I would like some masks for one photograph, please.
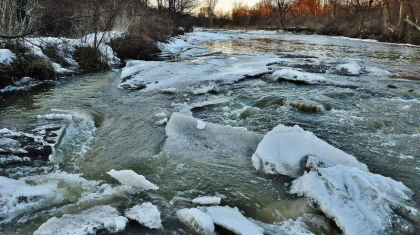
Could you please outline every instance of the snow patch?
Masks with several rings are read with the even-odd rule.
[[[203,130],[204,128],[205,130],[206,124],[205,122],[201,120],[197,120],[197,129]]]
[[[0,64],[9,65],[11,64],[16,57],[16,55],[8,49],[0,49]]]

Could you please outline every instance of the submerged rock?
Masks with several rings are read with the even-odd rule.
[[[393,89],[399,88],[395,85],[393,84],[392,84],[388,84],[387,87]]]
[[[274,105],[283,106],[286,98],[282,97],[271,96],[267,96],[258,100],[258,101],[252,106],[261,108],[262,107],[266,107]]]
[[[162,150],[172,156],[193,157],[212,157],[216,158],[229,157],[244,157],[251,156],[255,150],[262,137],[260,134],[248,131],[235,130],[235,128],[226,126],[209,123],[206,123],[205,129],[197,129],[197,119],[196,118],[179,113],[173,113],[166,127],[166,131],[167,139]]]
[[[325,110],[325,109],[323,105],[313,101],[307,100],[292,100],[290,101],[286,101],[286,104],[299,110],[306,112],[320,112]]]

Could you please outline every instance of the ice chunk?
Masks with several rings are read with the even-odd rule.
[[[350,76],[357,76],[361,74],[361,67],[356,63],[352,63],[348,62],[350,63],[340,64],[337,67],[337,71],[338,69],[339,74]]]
[[[181,220],[180,221],[190,227],[194,230],[199,234],[208,235],[215,235],[215,228],[213,220],[211,216],[200,210],[196,208],[191,208],[193,209],[183,209],[176,212],[177,217]]]
[[[232,208],[227,206],[223,207],[219,206],[209,207],[202,209],[213,218],[214,223],[226,229],[231,231],[236,234],[241,235],[263,235],[264,229],[256,225],[244,217],[238,209],[239,208]]]
[[[96,181],[89,181],[80,177],[79,175],[70,174],[62,172],[52,173],[46,175],[32,176],[16,180],[0,176],[0,224],[8,223],[23,214],[51,207],[62,203],[66,200],[69,193],[67,188],[63,188],[62,185],[67,185],[72,191],[72,193],[81,194],[94,190],[99,183]]]
[[[191,104],[190,109],[201,108],[209,106],[211,106],[223,104],[228,102],[231,100],[228,98],[223,97],[219,97],[217,98],[216,98],[204,101]]]
[[[417,218],[413,220],[419,221],[419,212],[409,205],[412,192],[403,184],[386,177],[368,172],[355,167],[338,165],[335,166],[313,170],[294,181],[290,191],[292,193],[306,196],[310,202],[314,203],[328,216],[334,219],[338,226],[342,229],[345,234],[352,235],[366,234],[367,235],[382,234],[393,225],[393,220],[398,218],[397,214]],[[395,221],[397,227],[400,222]]]
[[[130,219],[135,220],[144,226],[145,226],[152,229],[163,229],[160,212],[156,206],[149,202],[147,202],[140,205],[137,205],[126,211],[125,216]]]
[[[265,230],[264,234],[275,235],[315,235],[309,229],[307,225],[302,221],[302,217],[297,218],[295,221],[291,219],[283,221],[279,223],[271,224],[267,224],[256,220],[250,219],[252,222]],[[322,234],[324,233],[319,233]]]
[[[246,157],[252,155],[262,137],[261,135],[253,132],[236,130],[234,128],[210,123],[206,123],[206,128],[202,130],[197,129],[197,120],[196,118],[179,113],[173,113],[166,127],[166,132],[167,138],[162,151],[172,156],[193,157],[212,157],[216,158],[225,157]]]
[[[257,170],[262,169],[267,173],[274,174],[276,173],[290,176],[295,178],[301,176],[304,170],[306,162],[301,162],[310,155],[317,157],[323,162],[333,165],[339,164],[357,167],[365,171],[369,171],[366,165],[357,161],[355,157],[344,152],[330,145],[324,141],[318,138],[312,133],[304,130],[298,126],[290,127],[279,125],[267,134],[258,146],[258,147],[252,158],[253,165]]]
[[[203,130],[204,128],[205,130],[206,124],[205,122],[201,120],[197,120],[197,129]]]
[[[207,86],[203,86],[199,88],[193,90],[192,93],[195,95],[200,95],[205,94],[211,91],[214,91],[216,87],[214,86],[216,85],[209,85]]]
[[[220,197],[204,196],[203,197],[199,197],[192,200],[192,201],[194,204],[207,205],[217,205],[221,203],[221,199]]]
[[[9,65],[16,57],[16,55],[8,49],[0,49],[0,64]]]
[[[275,71],[271,76],[274,81],[279,81],[277,80],[281,79],[293,82],[309,84],[314,84],[325,83],[328,81],[325,77],[318,75],[310,73],[302,72],[291,69],[283,69],[281,70]]]
[[[34,233],[34,235],[80,235],[95,234],[99,231],[105,230],[109,232],[119,232],[124,230],[127,222],[128,222],[127,218],[120,216],[118,210],[108,205],[100,205],[74,215],[66,214],[60,218],[54,217],[50,219],[39,227]]]
[[[112,169],[111,171],[107,172],[107,173],[118,181],[122,184],[144,189],[147,190],[156,190],[160,188],[146,179],[143,175],[139,175],[133,171],[131,170],[125,170],[117,171]]]
[[[162,112],[155,115],[155,117],[159,119],[155,122],[155,125],[161,126],[165,124],[166,122],[167,124],[168,119],[166,113]]]

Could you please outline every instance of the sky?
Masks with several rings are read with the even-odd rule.
[[[226,12],[230,11],[232,9],[232,5],[235,1],[238,2],[240,1],[238,0],[219,0],[219,2],[217,6],[216,5],[216,10],[222,10]],[[242,3],[249,5],[247,6],[252,6],[260,0],[241,0]]]

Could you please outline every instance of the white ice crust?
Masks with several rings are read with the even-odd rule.
[[[131,170],[122,170],[120,171],[112,170],[108,172],[107,173],[118,181],[122,184],[132,186],[146,190],[155,190],[159,189],[159,187],[147,180],[143,175],[139,175],[133,171]]]
[[[192,209],[183,209],[176,212],[177,217],[179,218],[181,222],[185,224],[199,234],[208,235],[215,235],[215,229],[214,222],[211,216],[199,209],[195,208],[190,208]]]
[[[125,212],[125,216],[130,219],[135,220],[144,226],[145,226],[152,229],[161,229],[163,228],[162,224],[161,215],[157,207],[151,203],[147,202],[140,205],[137,205],[133,207]]]
[[[312,133],[304,130],[298,126],[290,127],[279,125],[267,134],[261,142],[252,157],[253,166],[258,170],[262,170],[270,174],[282,174],[297,178],[302,174],[305,167],[301,162],[305,157],[314,156],[325,163],[334,165],[339,164],[356,167],[367,172],[368,169],[366,165],[357,161],[355,157],[346,153],[345,152],[330,145],[317,137]]]
[[[79,235],[96,234],[97,231],[105,230],[112,233],[115,232],[119,232],[124,230],[127,222],[128,222],[127,218],[120,216],[119,212],[114,208],[108,205],[99,205],[77,214],[65,214],[60,218],[55,217],[51,218],[39,227],[34,233],[34,235]]]
[[[221,199],[220,197],[210,196],[203,196],[194,199],[191,201],[195,204],[204,205],[219,205],[221,203]]]

